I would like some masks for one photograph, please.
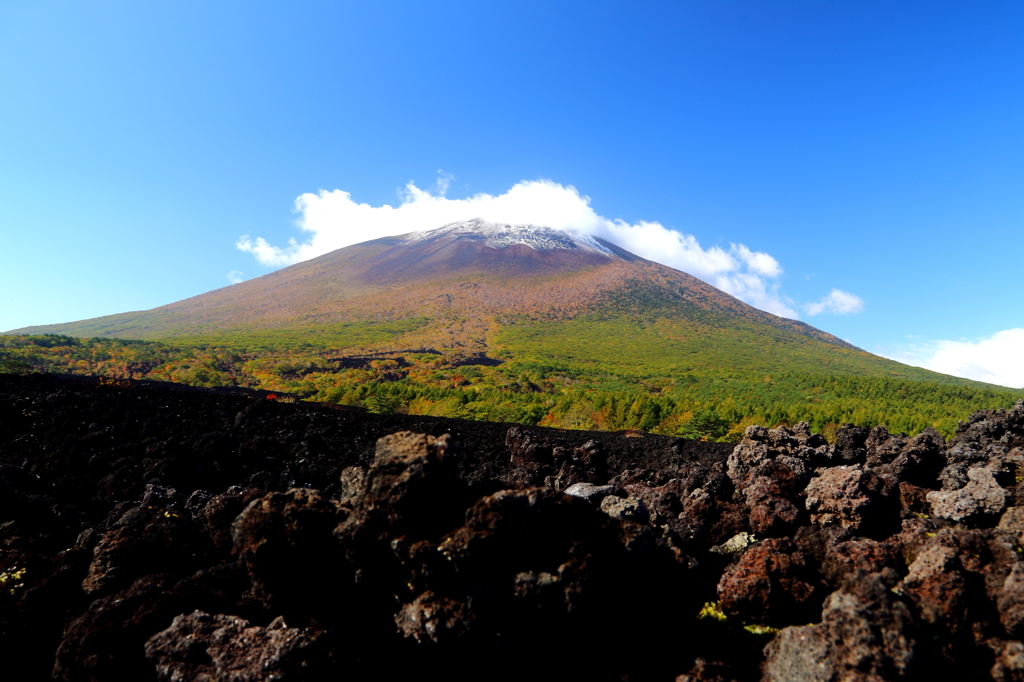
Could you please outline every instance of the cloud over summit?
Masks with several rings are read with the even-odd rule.
[[[778,261],[767,253],[754,251],[742,244],[730,244],[728,249],[715,246],[704,249],[695,237],[668,228],[657,222],[640,221],[634,224],[602,217],[590,205],[590,198],[579,193],[575,187],[544,180],[519,182],[503,195],[478,194],[464,199],[450,199],[445,196],[451,175],[441,175],[434,192],[421,189],[411,182],[406,185],[399,205],[376,207],[354,201],[349,193],[341,190],[306,193],[296,198],[297,225],[307,236],[303,242],[292,238],[285,247],[273,246],[261,237],[242,236],[235,246],[254,255],[263,265],[282,266],[303,261],[346,246],[376,238],[438,228],[449,223],[476,218],[516,225],[530,224],[565,230],[572,230],[611,241],[640,256],[692,274],[758,308],[784,317],[798,318],[792,302],[778,293],[778,279],[783,271]]]

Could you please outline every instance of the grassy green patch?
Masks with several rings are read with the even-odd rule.
[[[0,372],[41,371],[171,381],[202,386],[241,386],[294,394],[308,400],[363,406],[374,412],[399,412],[580,429],[619,430],[630,429],[709,440],[737,441],[748,424],[778,425],[809,421],[813,430],[832,435],[839,424],[884,425],[894,432],[916,433],[930,425],[948,437],[973,410],[1011,406],[1024,392],[956,378],[905,366],[855,349],[826,344],[783,326],[768,329],[743,322],[731,329],[705,326],[679,316],[648,319],[635,315],[586,316],[557,322],[520,317],[509,318],[492,332],[487,353],[503,363],[470,364],[478,351],[459,347],[423,348],[413,341],[436,322],[423,318],[363,322],[149,341],[52,335],[0,336]]]

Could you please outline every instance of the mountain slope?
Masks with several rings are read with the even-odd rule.
[[[685,273],[642,259],[606,241],[530,226],[499,226],[477,220],[449,225],[436,230],[374,240],[354,245],[264,276],[150,310],[112,315],[70,323],[22,328],[9,333],[54,333],[84,336],[155,339],[248,330],[441,316],[517,314],[562,319],[615,310],[626,312],[657,307],[661,313],[717,320],[718,325],[743,320],[846,347],[847,343],[807,325],[762,312]]]
[[[874,356],[809,325],[762,312],[689,275],[643,259],[605,241],[534,226],[508,226],[468,220],[433,230],[363,242],[268,275],[151,310],[21,330],[0,338],[0,372],[43,371],[98,375],[111,380],[147,378],[195,385],[255,387],[290,400],[296,397],[387,411],[583,429],[616,430],[628,429],[706,439],[738,439],[748,424],[810,422],[815,429],[834,434],[840,423],[884,424],[894,431],[914,432],[930,426],[951,435],[963,413],[1012,405],[1024,392],[943,375]]]
[[[697,371],[817,373],[900,378],[981,386],[874,356],[814,327],[758,310],[690,275],[641,258],[604,240],[535,226],[508,226],[473,219],[428,231],[367,241],[251,280],[147,311],[119,314],[77,322],[20,329],[10,333],[171,340],[187,343],[311,343],[351,353],[423,347],[550,363],[579,372],[611,371],[630,376],[669,375]]]

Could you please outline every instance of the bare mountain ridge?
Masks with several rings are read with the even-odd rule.
[[[809,325],[762,312],[692,276],[642,258],[602,239],[533,225],[501,225],[477,219],[450,224],[437,229],[365,241],[254,279],[146,311],[124,313],[75,322],[18,329],[14,333],[57,333],[69,335],[153,339],[332,325],[363,321],[389,321],[425,317],[447,326],[458,319],[462,335],[485,337],[497,318],[523,314],[561,320],[606,310],[612,301],[628,307],[636,297],[676,312],[698,311],[719,326],[736,320],[768,327],[845,348],[853,346]]]

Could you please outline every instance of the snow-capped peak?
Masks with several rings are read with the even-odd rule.
[[[536,225],[514,225],[494,223],[479,218],[453,223],[435,229],[412,233],[403,243],[408,245],[448,237],[478,241],[489,247],[499,249],[518,244],[524,245],[538,251],[545,251],[561,249],[582,251],[599,254],[611,258],[619,258],[614,253],[591,236],[572,231],[564,231]]]

